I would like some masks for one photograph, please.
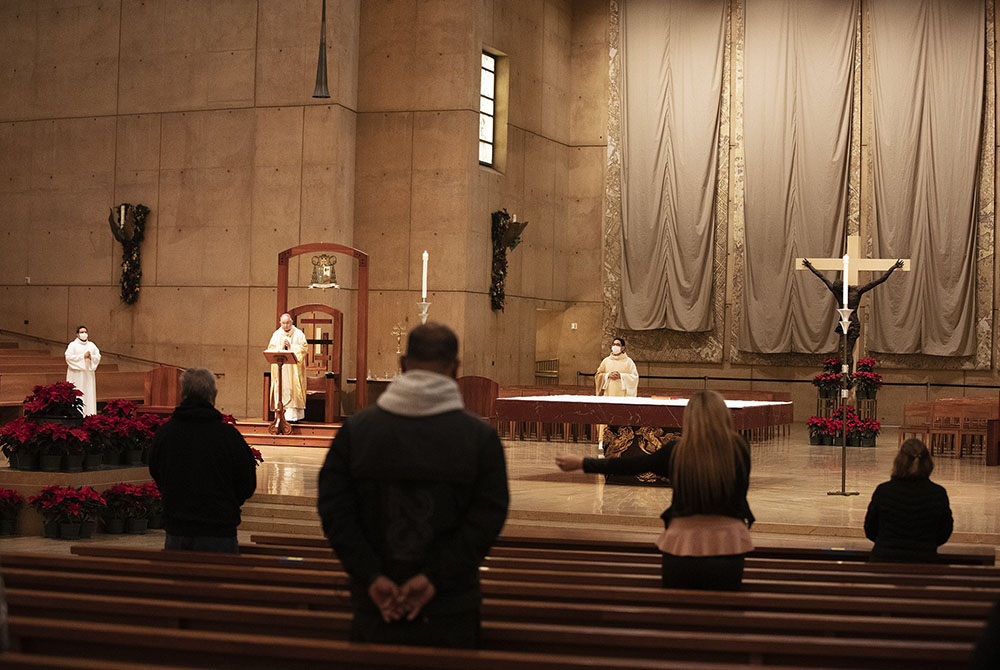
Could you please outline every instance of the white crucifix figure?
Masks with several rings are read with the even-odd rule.
[[[846,307],[853,310],[847,334],[848,369],[853,372],[854,348],[860,333],[860,323],[858,313],[861,297],[876,286],[886,281],[896,269],[910,271],[910,259],[867,259],[860,256],[860,236],[853,235],[847,237],[847,253],[845,257],[808,259],[795,258],[795,270],[809,269],[820,279],[835,296],[839,305],[845,293],[843,278],[831,282],[818,271],[823,270],[836,270],[842,273],[847,265]],[[882,276],[862,286],[858,286],[858,273],[863,271],[874,272],[885,272]],[[842,327],[838,325],[837,332],[843,334]]]

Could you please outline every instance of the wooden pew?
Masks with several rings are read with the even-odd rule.
[[[892,639],[925,638],[974,641],[981,632],[984,622],[975,620],[892,618],[866,616],[743,611],[736,612],[672,608],[605,606],[596,611],[590,607],[532,601],[504,601],[485,599],[482,610],[484,621],[500,621],[649,629],[708,631],[736,633],[764,632],[782,635],[827,635]],[[12,613],[23,616],[60,618],[70,613],[85,620],[152,625],[166,625],[192,630],[242,631],[247,627],[274,623],[284,636],[325,637],[333,630],[349,630],[350,609],[321,611],[290,608],[190,602],[180,599],[85,594],[23,589],[8,589],[7,597]]]
[[[888,564],[840,564],[817,561],[810,562],[796,561],[790,566],[781,561],[765,559],[749,559],[744,573],[745,579],[804,580],[829,582],[873,582],[883,584],[925,586],[949,586],[1000,589],[1000,568],[963,569],[960,573],[939,572],[929,573],[916,569],[912,571],[893,571]],[[343,572],[343,568],[330,549],[323,556],[307,559],[259,554],[233,555],[207,553],[171,552],[149,549],[121,548],[105,545],[76,545],[71,550],[73,554],[83,556],[252,567],[295,568]],[[580,573],[606,575],[661,576],[659,563],[648,560],[638,560],[634,562],[567,560],[551,558],[512,558],[488,555],[483,562],[483,576],[503,574],[497,570],[522,570],[531,572]],[[863,570],[869,567],[881,567],[881,570]]]
[[[610,670],[733,670],[760,666],[744,664],[726,664],[548,654],[535,654],[501,651],[470,651],[430,648],[365,645],[340,641],[292,639],[255,632],[243,634],[157,629],[136,626],[80,622],[51,622],[41,619],[14,616],[9,620],[14,645],[29,652],[43,649],[46,653],[89,658],[111,658],[115,660],[140,663],[155,655],[166,655],[174,663],[194,668],[217,668],[239,670],[314,670],[318,668],[400,668],[508,670],[512,667],[528,667],[540,670],[568,670],[572,668],[606,668]]]
[[[146,372],[105,372],[98,368],[96,378],[98,401],[105,401],[115,399],[142,400],[144,396],[144,383]],[[65,380],[65,371],[58,373],[0,373],[0,405],[20,405],[35,385],[56,383]]]
[[[67,367],[65,362],[59,362],[39,364],[21,363],[7,363],[0,359],[0,374],[27,373],[58,373],[65,374]],[[118,372],[118,364],[109,363],[103,364],[99,368],[101,372]]]
[[[10,652],[2,656],[4,670],[190,670],[190,666],[170,665],[155,665],[147,663],[129,662],[119,662],[106,659],[87,659],[64,656],[55,656],[44,654],[27,654]]]
[[[583,647],[593,648],[595,653],[612,653],[619,658],[634,654],[655,656],[666,655],[676,658],[738,660],[758,661],[766,663],[806,662],[812,666],[822,660],[836,658],[838,667],[896,667],[893,663],[904,662],[910,667],[961,667],[971,647],[971,643],[927,643],[911,640],[902,643],[884,640],[852,640],[834,641],[822,636],[799,636],[793,640],[780,635],[742,634],[736,639],[717,632],[700,633],[642,629],[625,632],[575,626],[545,625],[500,622],[484,627],[484,638],[488,644],[525,650],[535,648],[545,652],[578,651]],[[198,580],[211,576],[199,563],[182,564],[184,579]],[[70,575],[84,589],[102,588],[84,568]],[[258,583],[270,579],[274,574],[252,568],[243,570],[254,574]],[[678,592],[706,601],[718,595],[743,595]],[[174,597],[183,597],[176,589],[179,579],[173,579]],[[338,601],[343,608],[347,599],[328,598],[326,602]],[[205,590],[205,583],[192,581],[193,586]],[[661,589],[645,589],[654,593],[671,593]],[[19,569],[4,567],[5,574]],[[18,586],[15,581],[11,588],[16,595]],[[590,594],[596,589],[591,586],[584,589]],[[913,609],[926,609],[918,604]],[[711,618],[711,611],[702,614]],[[275,589],[288,590],[277,585]]]
[[[209,564],[181,564],[158,560],[28,554],[9,554],[3,558],[4,564],[16,567],[46,568],[84,571],[94,573],[177,576],[193,579],[258,582],[264,580],[277,584],[346,588],[349,580],[344,572],[327,569],[305,570],[293,568]],[[963,599],[993,602],[1000,598],[1000,585],[995,581],[950,582],[925,584],[895,583],[886,575],[853,573],[842,579],[825,580],[825,575],[772,570],[749,577],[744,575],[743,591],[823,595],[834,590],[839,594],[859,596],[931,599]],[[599,587],[655,589],[661,587],[660,575],[605,574],[594,572],[554,570],[518,569],[502,567],[486,567],[483,571],[491,580],[513,582],[575,585],[584,588]]]
[[[601,552],[610,560],[621,553],[659,557],[659,552],[649,538],[649,533],[628,534],[617,531],[605,531],[526,527],[522,526],[512,530],[505,527],[491,552],[506,550],[542,550],[572,552]],[[749,556],[755,558],[867,562],[870,552],[861,550],[836,548],[819,549],[804,547],[765,547],[755,547]],[[947,545],[940,548],[939,558],[943,564],[993,566],[995,562],[994,548],[990,546],[976,547],[965,545],[959,550]],[[326,550],[330,547],[328,541],[322,537],[263,534],[252,534],[250,542],[261,545],[291,546]]]
[[[995,592],[978,589],[929,589],[860,584],[852,589],[839,585],[805,584],[805,592],[795,592],[795,582],[777,582],[784,588],[754,591],[704,593],[659,588],[532,581],[523,581],[521,572],[508,575],[514,579],[500,580],[493,571],[482,581],[484,596],[502,599],[544,598],[554,601],[577,603],[790,611],[842,613],[849,612],[883,616],[903,616],[974,619],[986,616]],[[116,565],[132,574],[118,574],[106,566],[86,566],[82,563],[28,560],[17,561],[16,554],[7,555],[2,571],[11,588],[72,589],[79,592],[128,594],[160,597],[170,593],[170,584],[183,589],[183,596],[203,602],[264,603],[299,603],[300,607],[328,609],[338,602],[347,603],[346,575],[304,570],[297,577],[292,569],[244,568],[227,577],[224,566],[192,566],[179,570],[177,565],[162,570],[148,561],[146,568],[121,560]],[[260,588],[272,574],[277,581],[268,584],[272,592]],[[79,575],[86,575],[86,583],[79,583]]]
[[[837,639],[824,635],[783,636],[770,633],[744,633],[734,636],[726,633],[653,629],[609,629],[605,627],[486,621],[483,628],[484,646],[496,648],[514,648],[542,653],[588,653],[622,658],[667,656],[695,660],[758,661],[769,665],[787,662],[816,665],[835,660],[838,667],[896,667],[893,663],[905,662],[909,668],[962,667],[971,649],[971,640],[926,642],[918,639],[888,640],[868,637],[862,641],[854,638]],[[118,614],[129,622],[129,628],[140,623],[153,631],[164,630],[164,621],[172,621],[177,615],[176,607],[136,607],[137,601],[122,602]],[[78,617],[88,623],[101,614],[58,605],[50,610],[43,610],[47,618],[34,618],[52,625],[59,619],[71,621]],[[346,635],[350,616],[345,612],[340,616],[323,617],[329,627],[312,632],[323,638],[337,630]],[[290,635],[283,617],[275,617],[268,626],[270,634]],[[13,634],[18,635],[17,622],[31,619],[15,613],[11,619]],[[202,607],[206,612],[210,609],[219,614],[219,608]],[[18,592],[14,590],[13,603],[17,603]],[[42,599],[37,595],[31,601],[37,603]],[[103,620],[104,627],[114,626]]]

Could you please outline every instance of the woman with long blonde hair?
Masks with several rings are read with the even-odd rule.
[[[562,455],[556,457],[556,464],[565,471],[580,470],[603,474],[636,474],[651,472],[671,479],[673,490],[672,503],[661,516],[666,527],[656,544],[663,553],[662,574],[664,587],[718,590],[738,590],[741,584],[745,554],[753,549],[749,531],[754,519],[746,499],[750,469],[750,449],[745,439],[734,430],[730,413],[722,396],[713,391],[698,391],[692,395],[684,411],[681,439],[667,443],[657,452],[639,457],[599,459]]]

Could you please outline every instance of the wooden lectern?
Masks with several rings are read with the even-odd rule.
[[[285,418],[283,400],[283,383],[282,366],[287,363],[293,365],[298,364],[299,360],[294,352],[286,350],[264,350],[264,356],[270,364],[278,366],[278,389],[276,407],[274,408],[275,416],[273,421],[268,427],[268,434],[288,434],[292,433],[292,428]]]

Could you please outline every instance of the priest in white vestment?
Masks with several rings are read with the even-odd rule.
[[[92,342],[88,341],[88,329],[82,325],[77,328],[77,336],[68,346],[65,353],[65,359],[68,366],[66,380],[72,384],[83,393],[83,413],[85,417],[97,413],[96,378],[95,372],[101,360],[101,354],[97,346]]]
[[[615,397],[636,397],[639,377],[636,365],[625,352],[625,338],[617,337],[612,340],[611,354],[602,361],[595,375],[595,386],[597,395]],[[598,425],[599,448],[603,449],[603,441],[604,425]]]
[[[286,313],[281,315],[279,328],[275,331],[270,340],[267,349],[271,351],[291,351],[298,357],[299,363],[295,365],[285,364],[281,367],[282,373],[282,399],[285,409],[285,420],[291,422],[298,421],[304,418],[306,403],[306,376],[305,367],[308,344],[304,332],[293,325],[291,316]],[[271,408],[278,407],[278,365],[271,365]]]

